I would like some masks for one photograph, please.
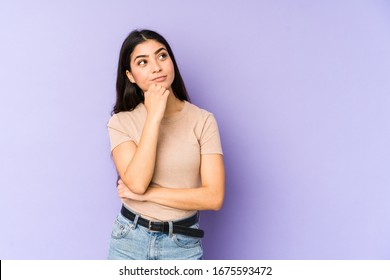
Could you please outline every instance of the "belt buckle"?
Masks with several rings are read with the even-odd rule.
[[[160,232],[157,230],[153,229],[153,221],[149,220],[148,226],[148,230],[152,232]]]
[[[165,225],[164,222],[161,222],[161,229],[160,227],[153,223],[160,223],[158,222],[157,222],[149,220],[148,225],[148,230],[154,232],[164,232]],[[155,227],[157,226],[157,228]]]

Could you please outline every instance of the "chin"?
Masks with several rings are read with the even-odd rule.
[[[160,85],[165,88],[168,89],[170,89],[172,85],[172,83],[163,82],[159,82],[155,84],[157,84]]]

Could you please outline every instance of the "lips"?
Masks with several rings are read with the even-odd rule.
[[[161,76],[157,77],[151,80],[154,82],[161,82],[166,81],[164,80],[168,77],[166,76]]]

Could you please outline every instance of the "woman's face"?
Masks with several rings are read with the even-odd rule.
[[[130,62],[131,72],[126,70],[126,75],[132,83],[136,83],[145,93],[148,89],[151,84],[159,84],[169,90],[171,90],[171,86],[174,79],[175,72],[173,63],[165,46],[155,40],[146,40],[146,41],[136,46],[130,57]]]

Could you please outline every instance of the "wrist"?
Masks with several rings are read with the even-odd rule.
[[[162,116],[151,114],[148,113],[147,115],[146,122],[147,122],[153,125],[160,125],[161,122],[163,118],[163,116]]]

